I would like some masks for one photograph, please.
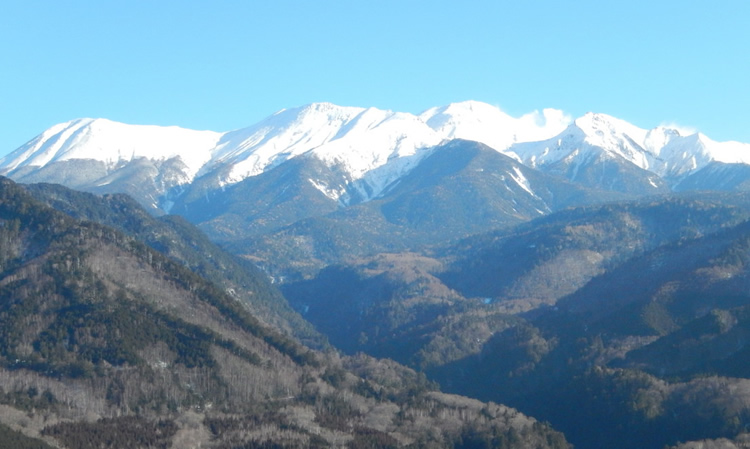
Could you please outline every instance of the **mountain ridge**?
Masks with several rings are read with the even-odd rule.
[[[0,173],[20,182],[57,182],[75,188],[101,193],[124,191],[159,213],[168,212],[174,200],[190,185],[199,181],[206,193],[266,172],[297,157],[313,157],[340,171],[345,179],[343,185],[319,189],[343,205],[376,199],[391,185],[421,163],[436,145],[455,138],[478,141],[533,168],[550,171],[574,181],[579,169],[560,169],[560,164],[578,167],[591,159],[594,150],[610,160],[645,171],[640,183],[662,185],[656,177],[665,178],[664,185],[674,186],[681,180],[712,162],[750,164],[750,144],[735,142],[716,142],[699,133],[688,134],[676,128],[660,126],[646,130],[606,114],[592,113],[573,119],[560,110],[546,109],[514,118],[495,106],[476,101],[466,101],[428,109],[420,114],[318,103],[282,110],[248,127],[224,133],[147,125],[128,125],[104,119],[79,119],[53,126],[0,160]],[[136,188],[122,184],[137,184],[136,177],[153,185]],[[604,179],[590,180],[600,188],[609,189]]]

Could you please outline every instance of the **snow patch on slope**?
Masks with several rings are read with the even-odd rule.
[[[321,181],[317,181],[311,178],[307,180],[311,183],[311,185],[322,193],[327,197],[335,201],[339,201],[339,200],[346,191],[344,188],[332,188],[326,183]]]
[[[532,196],[537,198],[537,196],[532,190],[528,181],[519,168],[514,166],[514,173],[510,173],[512,178],[518,185]]]

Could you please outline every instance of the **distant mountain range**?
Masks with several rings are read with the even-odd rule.
[[[327,196],[345,203],[373,198],[416,165],[434,146],[447,139],[462,138],[480,141],[503,151],[521,138],[525,141],[551,137],[563,129],[569,120],[561,113],[552,110],[515,119],[488,104],[468,102],[428,110],[420,116],[371,108],[341,107],[326,102],[280,111],[252,126],[227,133],[201,132],[171,127],[126,125],[102,119],[79,119],[50,128],[0,161],[1,173],[16,179],[56,181],[100,191],[108,191],[139,176],[152,179],[153,183],[147,196],[135,195],[153,207],[169,210],[171,198],[177,196],[171,189],[200,181],[207,187],[220,188],[268,171],[286,162],[299,157],[318,159],[343,174],[346,181],[341,185],[329,185],[315,178],[308,181]]]
[[[515,118],[488,104],[470,101],[430,109],[419,115],[321,103],[280,111],[250,127],[224,133],[151,126],[128,125],[101,119],[81,119],[54,126],[0,160],[0,174],[22,183],[55,183],[95,193],[127,193],[155,214],[176,213],[196,224],[214,240],[224,244],[278,276],[305,276],[341,258],[408,249],[520,223],[568,207],[688,190],[744,190],[750,186],[750,144],[712,141],[706,136],[664,126],[646,130],[607,115],[590,113],[574,120],[561,111],[549,109]]]
[[[143,204],[165,212],[190,191],[197,188],[203,193],[233,185],[298,159],[316,159],[340,176],[334,181],[323,176],[307,180],[314,189],[343,206],[376,199],[417,166],[441,143],[455,138],[480,142],[529,166],[594,188],[619,191],[661,191],[671,188],[701,189],[732,186],[709,181],[711,176],[696,176],[710,164],[750,164],[750,144],[713,141],[699,133],[688,134],[675,128],[663,127],[645,130],[610,116],[590,113],[574,120],[559,110],[547,109],[514,119],[492,105],[469,101],[429,109],[419,115],[368,108],[344,107],[323,102],[277,112],[253,126],[225,133],[156,126],[128,125],[103,119],[80,119],[53,126],[0,160],[0,173],[22,182],[55,182],[95,192],[127,191]]]

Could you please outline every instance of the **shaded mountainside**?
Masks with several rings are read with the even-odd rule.
[[[25,190],[3,178],[0,182],[0,425],[0,444],[18,447],[46,447],[43,441],[64,448],[185,447],[192,444],[210,448],[265,447],[536,447],[568,447],[562,435],[510,408],[437,392],[423,377],[397,364],[361,356],[350,358],[313,352],[253,317],[243,305],[225,291],[127,234],[90,221],[79,221],[34,200]]]
[[[189,187],[178,198],[169,212],[183,216],[192,222],[199,223],[202,229],[216,241],[233,241],[270,232],[303,219],[332,212],[339,208],[339,201],[327,195],[326,189],[339,192],[347,182],[346,176],[313,157],[297,158],[268,171],[224,188],[214,190],[207,194],[202,184],[220,174],[207,174]]]
[[[405,225],[422,235],[435,235],[431,241],[447,240],[522,222],[568,207],[616,199],[624,196],[584,188],[557,178],[545,175],[531,169],[481,143],[457,139],[437,147],[432,152],[422,163],[387,191],[383,197],[382,212],[388,221]]]
[[[718,162],[712,162],[701,169],[691,174],[680,181],[675,187],[675,191],[704,190],[729,191],[746,191],[750,190],[750,166],[745,164],[734,164]]]
[[[750,225],[745,195],[707,195],[656,198],[650,200],[565,210],[510,229],[472,237],[446,249],[432,248],[429,253],[384,254],[323,270],[316,278],[281,286],[289,301],[335,343],[350,352],[363,351],[421,367],[447,391],[510,404],[563,430],[572,443],[581,448],[628,447],[660,448],[681,441],[737,437],[750,423],[750,388],[747,346],[750,336],[750,258]]]
[[[348,352],[365,351],[424,368],[443,364],[480,351],[483,344],[494,334],[508,328],[518,314],[554,305],[557,301],[585,286],[593,279],[646,252],[665,244],[716,232],[750,216],[745,208],[718,204],[701,199],[668,198],[578,208],[548,215],[510,229],[469,237],[452,246],[431,248],[428,254],[411,253],[383,254],[325,268],[315,278],[282,284],[281,288],[291,304],[329,338],[334,345]]]
[[[635,256],[668,243],[689,239],[712,233],[750,217],[748,209],[700,198],[682,197],[664,197],[625,203],[616,203],[578,208],[547,216],[520,226],[511,231],[501,231],[475,236],[464,240],[449,250],[453,263],[441,276],[447,285],[469,296],[500,298],[504,303],[528,301],[527,308],[545,304],[553,304],[560,298],[581,288],[594,277],[607,271]]]
[[[626,198],[624,194],[587,189],[557,178],[529,169],[511,158],[477,142],[454,140],[437,147],[413,170],[388,188],[378,199],[330,212],[328,208],[321,207],[318,214],[255,237],[221,240],[227,237],[211,230],[218,224],[233,229],[234,215],[229,213],[215,217],[210,223],[197,223],[212,237],[220,240],[239,254],[248,254],[257,263],[276,275],[291,280],[311,277],[324,266],[378,253],[413,250],[425,245],[433,245],[466,237],[471,234],[515,225],[567,207]],[[291,195],[303,211],[316,204],[314,198],[308,195],[291,193],[283,188],[283,196]],[[256,217],[261,222],[273,221],[278,209],[269,209],[268,216]],[[260,177],[287,168],[281,166]]]
[[[158,204],[157,198],[167,193],[185,180],[185,166],[179,158],[172,158],[165,160],[153,160],[141,157],[128,162],[121,161],[113,167],[103,162],[90,159],[77,159],[54,162],[42,167],[21,167],[7,174],[18,183],[52,183],[64,185],[73,189],[83,190],[98,194],[125,194],[139,199],[140,204],[155,214],[163,214],[162,205]]]
[[[517,322],[517,318],[505,312],[490,309],[482,300],[467,299],[458,292],[447,287],[437,276],[444,267],[439,260],[414,253],[396,254],[383,254],[344,265],[331,266],[323,270],[316,278],[282,285],[282,290],[293,306],[320,331],[325,334],[333,345],[351,354],[361,351],[377,356],[392,358],[402,363],[422,368],[438,366],[480,351],[483,343],[495,333]]]
[[[750,425],[750,371],[747,364],[747,350],[750,267],[748,263],[750,227],[746,221],[708,235],[671,241],[613,267],[562,299],[542,314],[527,316],[523,325],[495,334],[478,354],[438,369],[432,374],[446,389],[486,399],[501,400],[548,420],[563,430],[577,447],[655,447],[704,438],[733,437]],[[579,427],[581,421],[592,424],[585,431]],[[575,402],[576,407],[560,407]]]

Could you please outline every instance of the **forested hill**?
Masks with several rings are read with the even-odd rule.
[[[139,240],[219,286],[249,308],[252,313],[263,321],[302,341],[309,346],[321,348],[325,346],[325,339],[305,320],[291,308],[276,287],[272,285],[267,275],[250,262],[226,252],[210,240],[197,228],[179,216],[170,215],[154,217],[129,196],[122,194],[110,194],[101,196],[77,191],[55,184],[32,184],[22,186],[36,199],[77,219],[92,221],[114,228]]]
[[[347,358],[315,352],[260,322],[228,292],[133,237],[112,228],[66,215],[32,198],[26,190],[5,179],[0,179],[0,447],[122,448],[143,447],[161,448],[198,446],[207,448],[308,447],[567,447],[564,437],[547,426],[506,407],[440,393],[421,376],[399,365],[362,356]]]

